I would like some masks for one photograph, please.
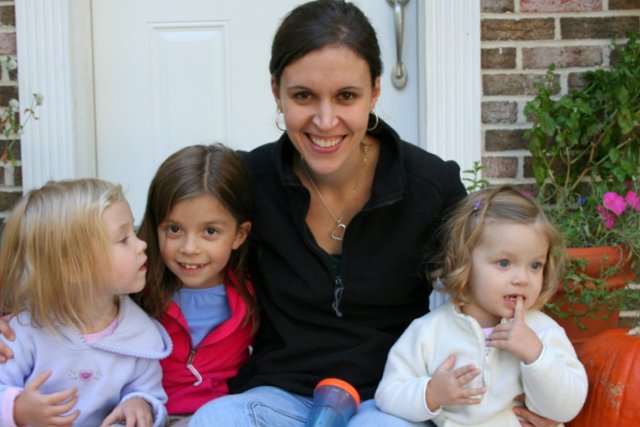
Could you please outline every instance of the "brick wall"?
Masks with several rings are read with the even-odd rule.
[[[3,64],[9,56],[15,58],[16,54],[16,41],[15,20],[14,1],[0,1],[0,60]],[[5,165],[0,162],[0,230],[2,229],[3,219],[6,215],[7,211],[14,205],[21,195],[20,148],[19,142],[12,146],[12,154],[14,159],[16,159],[15,165],[14,176],[15,181],[13,186],[7,186],[5,180]],[[8,104],[9,100],[18,98],[17,84],[17,70],[8,71],[4,66],[0,68],[0,109],[3,109]],[[8,141],[0,131],[0,154],[2,154]]]
[[[537,93],[533,83],[543,80],[548,65],[554,62],[557,66],[555,73],[563,94],[569,89],[580,85],[580,74],[585,70],[609,66],[612,39],[623,40],[625,30],[639,31],[640,27],[640,0],[481,0],[481,59],[483,90],[482,103],[482,161],[485,166],[484,176],[493,183],[508,182],[526,186],[533,185],[527,143],[522,135],[529,125],[523,113],[524,105]]]

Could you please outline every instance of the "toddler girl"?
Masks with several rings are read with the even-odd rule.
[[[41,188],[30,192],[15,206],[6,223],[0,254],[0,313],[17,313],[9,323],[16,333],[16,340],[8,343],[14,355],[0,370],[0,425],[64,425],[105,426],[121,421],[136,426],[164,426],[166,421],[166,395],[161,386],[161,370],[158,360],[170,354],[171,343],[166,331],[155,321],[149,318],[126,294],[142,290],[145,285],[146,262],[145,245],[134,233],[132,213],[120,187],[97,179],[81,179],[70,181],[51,182]]]
[[[550,223],[534,200],[509,186],[486,189],[473,193],[458,205],[446,226],[443,281],[451,300],[411,324],[390,351],[383,376],[375,395],[377,405],[384,411],[414,422],[433,420],[437,426],[490,426],[517,427],[521,425],[512,410],[515,397],[524,393],[527,408],[546,417],[564,422],[574,418],[585,401],[587,390],[586,374],[562,328],[548,316],[539,311],[555,292],[564,255],[561,235]]]

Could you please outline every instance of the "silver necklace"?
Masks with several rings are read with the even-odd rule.
[[[329,206],[327,202],[317,187],[310,173],[307,168],[303,157],[301,155],[301,165],[313,189],[318,196],[323,205],[336,224],[335,228],[330,232],[330,236],[333,240],[342,241],[346,230],[347,224],[343,223],[342,221],[349,205],[354,196],[361,177],[364,173],[367,160],[367,156],[369,148],[362,140],[360,144],[361,149],[364,154],[362,169],[358,175],[348,198],[340,215],[335,215]]]

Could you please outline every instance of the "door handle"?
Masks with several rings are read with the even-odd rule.
[[[396,62],[392,68],[391,77],[392,82],[395,88],[400,89],[404,88],[407,82],[407,76],[408,72],[406,67],[402,60],[403,35],[404,31],[404,7],[408,2],[410,0],[387,0],[388,4],[394,8],[394,24],[396,40]]]

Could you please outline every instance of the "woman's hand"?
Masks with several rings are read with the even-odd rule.
[[[560,423],[543,417],[534,413],[530,411],[524,406],[517,406],[513,408],[513,411],[518,418],[522,427],[557,427]],[[519,395],[515,400],[519,401],[524,402],[524,395]]]
[[[11,315],[7,315],[0,318],[0,332],[3,337],[11,341],[15,340],[15,336],[14,332],[9,325],[9,320],[11,317]],[[13,357],[12,351],[7,347],[2,339],[0,339],[0,364],[4,363],[9,359]]]

